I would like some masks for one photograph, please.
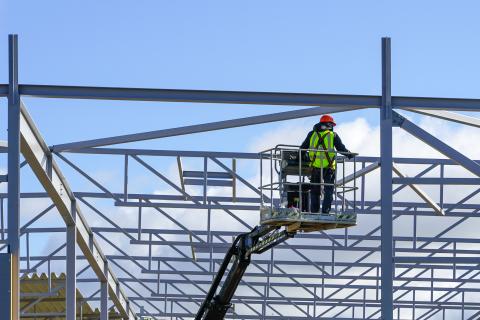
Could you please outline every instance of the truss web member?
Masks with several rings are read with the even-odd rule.
[[[320,120],[308,134],[301,146],[301,149],[315,149],[318,151],[308,151],[308,159],[312,168],[311,183],[314,183],[311,188],[310,206],[311,212],[319,212],[320,206],[320,201],[319,201],[321,189],[320,184],[323,176],[324,190],[324,197],[322,205],[322,213],[329,214],[333,198],[336,165],[335,154],[335,150],[345,155],[349,159],[353,158],[353,154],[345,147],[337,133],[332,130],[336,124],[332,116],[328,115],[323,115]]]

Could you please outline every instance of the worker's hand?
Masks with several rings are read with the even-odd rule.
[[[350,153],[349,153],[345,155],[349,160],[354,158],[354,154]]]

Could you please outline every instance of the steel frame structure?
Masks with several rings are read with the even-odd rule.
[[[480,192],[480,165],[399,114],[400,110],[411,111],[479,128],[479,120],[452,111],[480,111],[480,99],[397,97],[391,95],[391,51],[389,38],[382,38],[382,92],[381,96],[118,88],[78,87],[19,84],[17,37],[9,36],[9,84],[0,85],[0,97],[8,98],[8,145],[0,146],[0,151],[8,154],[8,174],[1,177],[0,182],[8,182],[8,193],[0,193],[1,239],[2,247],[0,279],[12,279],[0,285],[0,318],[36,317],[19,309],[19,274],[50,270],[51,264],[60,261],[65,264],[67,297],[65,313],[41,314],[43,318],[64,317],[74,320],[77,307],[76,286],[100,283],[100,288],[85,299],[101,305],[101,320],[108,319],[108,307],[115,306],[126,320],[140,317],[191,319],[201,303],[232,236],[238,234],[224,226],[214,226],[214,215],[228,217],[246,231],[252,226],[242,218],[246,215],[257,215],[261,197],[257,188],[237,170],[237,162],[258,163],[260,156],[254,153],[135,149],[106,147],[115,144],[176,136],[366,108],[375,108],[380,110],[381,157],[358,157],[360,186],[356,210],[360,217],[359,224],[369,223],[364,229],[304,234],[254,259],[233,302],[236,307],[228,317],[238,319],[467,319],[479,319],[480,273],[479,238],[448,235],[456,228],[475,223],[480,207],[475,198]],[[23,104],[21,96],[68,99],[90,99],[271,105],[311,106],[305,109],[162,130],[62,144],[48,147]],[[122,159],[122,190],[112,190],[69,157],[73,154],[92,158],[100,156]],[[392,158],[392,129],[398,126],[447,157],[443,159]],[[132,193],[129,167],[134,164],[173,191],[162,193]],[[29,239],[36,234],[66,234],[66,241],[47,254],[32,251]],[[124,225],[96,203],[107,199],[113,206],[138,210],[136,225]],[[21,199],[50,199],[51,203],[20,227]],[[20,170],[27,163],[44,188],[44,192],[20,192]],[[60,167],[75,171],[97,190],[71,190]],[[179,182],[175,182],[153,164],[158,159],[174,159],[178,168]],[[31,226],[53,210],[59,211],[65,226],[39,227]],[[419,229],[423,219],[449,219],[450,223],[431,235]],[[172,223],[173,227],[153,228],[144,220],[146,209]],[[380,171],[380,199],[369,195],[368,180],[376,171]],[[459,201],[447,202],[448,188],[473,189]],[[418,199],[394,201],[393,196],[409,188],[418,195]],[[445,172],[450,167],[461,167],[472,176],[449,177]],[[187,224],[194,214],[205,218],[205,227],[188,228]],[[86,210],[106,224],[89,227],[84,215]],[[208,187],[227,187],[230,194],[210,195]],[[410,232],[394,231],[394,223],[407,220]],[[437,201],[421,188],[433,187],[438,191]],[[417,170],[417,174],[410,178],[401,171],[408,166]],[[184,160],[202,170],[184,170]],[[178,217],[178,209],[192,210],[188,216]],[[26,239],[26,252],[20,252],[20,237]],[[246,195],[238,191],[240,186],[252,194]],[[159,247],[164,255],[155,255]],[[26,159],[21,164],[20,153]],[[4,213],[4,201],[9,205]],[[8,226],[3,225],[8,215]]]

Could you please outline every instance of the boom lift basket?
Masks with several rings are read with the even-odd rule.
[[[321,214],[309,212],[309,200],[312,188],[320,184],[320,189],[326,186],[322,179],[320,183],[305,182],[305,178],[311,174],[312,170],[308,161],[301,161],[310,150],[303,150],[294,146],[279,146],[260,153],[261,183],[260,187],[261,195],[260,226],[256,226],[252,231],[238,235],[227,253],[194,320],[215,320],[224,319],[227,312],[232,306],[231,301],[240,282],[251,260],[251,254],[260,254],[295,236],[300,231],[305,232],[348,227],[356,224],[355,204],[356,200],[356,189],[355,175],[356,163],[353,159],[353,174],[345,178],[345,157],[335,157],[337,162],[337,171],[341,171],[341,180],[336,175],[333,185],[335,195],[334,214]],[[270,183],[263,185],[263,163],[266,159],[269,163]],[[217,291],[230,263],[233,262],[218,294]],[[353,200],[347,201],[346,196],[353,193]],[[274,199],[274,194],[278,191],[281,199]],[[270,192],[270,197],[265,196],[264,191]],[[296,181],[290,181],[293,175]],[[353,186],[347,185],[353,182]],[[274,175],[277,177],[274,182]]]
[[[312,195],[312,189],[316,186],[321,189],[319,202],[323,201],[325,185],[332,186],[324,181],[322,175],[320,183],[312,183],[309,179],[312,173],[312,166],[310,165],[309,152],[324,154],[328,151],[317,149],[302,149],[298,146],[279,145],[260,153],[260,188],[261,193],[260,224],[280,227],[285,225],[288,231],[302,231],[307,232],[355,226],[357,217],[356,208],[356,165],[355,154],[350,161],[343,155],[338,154],[332,150],[328,150],[329,154],[334,153],[336,165],[335,176],[333,185],[333,199],[331,211],[328,215],[310,211],[310,203]],[[264,173],[269,176],[268,183],[265,183]],[[347,177],[346,172],[352,172]]]

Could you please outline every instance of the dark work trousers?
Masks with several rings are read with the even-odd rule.
[[[324,197],[322,205],[322,213],[329,213],[331,209],[331,205],[333,200],[333,196],[335,179],[335,170],[330,168],[324,168],[322,169],[313,167],[312,171],[311,180],[312,183],[321,183],[322,177],[324,182],[332,185],[324,185]],[[320,196],[321,186],[319,185],[312,185],[311,192],[311,212],[319,212],[320,206],[319,200]],[[323,169],[323,175],[321,174]]]

